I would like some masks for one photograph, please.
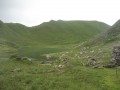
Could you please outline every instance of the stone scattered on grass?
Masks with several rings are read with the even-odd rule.
[[[25,57],[21,57],[16,55],[12,55],[11,54],[10,59],[20,61],[30,61],[31,63],[32,59],[31,58]]]
[[[39,64],[45,66],[49,66],[53,65],[49,63],[47,64]]]
[[[46,55],[46,59],[48,60],[51,60],[51,55]]]
[[[102,67],[109,68],[113,68],[117,66],[113,64],[109,64]]]
[[[92,68],[104,69],[103,68],[105,67],[98,65],[97,65]]]
[[[22,71],[21,68],[15,68],[15,69],[10,72],[21,72]]]
[[[64,54],[62,54],[59,58],[60,61],[68,61],[69,59],[69,57]]]

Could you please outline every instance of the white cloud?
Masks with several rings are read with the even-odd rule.
[[[4,3],[4,4],[7,3],[7,6],[4,5],[2,9],[0,9],[0,12],[2,12],[1,16],[0,14],[0,19],[1,19],[6,22],[15,22],[22,23],[29,26],[34,25],[40,24],[40,23],[51,20],[51,19],[56,20],[62,19],[63,20],[97,20],[105,22],[111,25],[117,20],[120,18],[120,1],[118,0],[5,0]],[[6,8],[7,7],[9,8]]]

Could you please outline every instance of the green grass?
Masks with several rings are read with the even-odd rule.
[[[116,42],[103,43],[99,45],[95,44],[91,46],[89,42],[85,41],[92,38],[96,35],[104,31],[109,28],[109,26],[103,23],[95,21],[50,21],[34,27],[27,27],[20,24],[8,24],[0,25],[0,90],[119,90],[120,88],[120,71],[118,68],[118,77],[116,77],[116,72],[115,68],[111,69],[105,69],[107,68],[99,69],[93,69],[93,67],[87,67],[82,65],[82,63],[85,63],[91,59],[84,57],[88,56],[93,56],[98,61],[100,61],[100,65],[104,65],[108,64],[111,59],[112,53],[112,49],[114,45],[119,44],[117,40]],[[27,57],[31,58],[35,58],[30,62],[31,61],[20,61],[9,59],[9,56],[15,53],[19,56]],[[63,56],[67,57],[67,64],[66,61],[60,61],[60,56]],[[46,54],[51,56],[52,60],[47,60],[45,56]],[[66,65],[65,66],[64,68],[61,68],[55,67],[62,64]],[[79,53],[82,52],[82,54]]]
[[[37,41],[39,38],[39,41],[44,43],[47,44],[71,44],[80,43],[93,37],[97,34],[109,28],[109,26],[103,23],[95,21],[49,21],[51,22],[47,22],[42,24],[38,26],[32,27],[31,30],[32,28],[34,35],[34,37]]]
[[[51,22],[47,22],[43,23],[40,25],[32,27],[27,27],[23,25],[19,24],[8,23],[4,23],[0,25],[0,38],[7,40],[13,43],[18,44],[18,46],[22,44],[24,45],[27,44],[45,44],[50,45],[50,44],[54,45],[71,44],[80,43],[84,41],[90,39],[88,38],[93,38],[95,35],[104,31],[110,27],[106,24],[101,22],[95,21],[49,21]]]
[[[46,54],[56,53],[68,50],[65,48],[55,47],[51,46],[53,47],[47,46],[48,47],[43,46],[45,47],[37,46],[26,46],[28,47],[23,47],[19,48],[17,54],[21,56],[26,56],[32,58],[40,59],[40,58],[44,57],[44,60],[46,58],[45,55]]]
[[[49,72],[56,69],[54,68],[54,64],[50,66],[45,66],[41,65],[40,61],[33,61],[32,63],[15,61],[7,61],[0,60],[0,89],[3,90],[42,90],[119,90],[120,88],[119,83],[120,85],[120,77],[118,78],[116,78],[115,69],[95,69],[84,67],[78,64],[74,63],[68,64],[70,65],[62,70],[54,72]],[[16,71],[12,72],[12,71],[17,68],[19,68],[22,70],[20,71]],[[118,75],[120,75],[120,71],[119,70]]]
[[[5,44],[7,48],[9,48],[11,47],[16,49],[17,51],[16,53],[22,56],[25,56],[35,58],[42,58],[41,56],[45,55],[43,54],[55,53],[65,51],[69,48],[68,47],[74,46],[74,45],[85,41],[91,38],[92,38],[99,33],[103,32],[104,31],[110,27],[106,24],[101,22],[95,21],[64,21],[60,20],[58,21],[52,21],[43,23],[40,25],[32,27],[27,27],[23,25],[16,23],[1,23],[0,28],[0,42],[1,44]],[[10,54],[9,52],[8,55]]]
[[[54,66],[61,64],[65,62],[54,61],[50,62],[45,62],[45,64],[47,64],[51,63],[51,65],[42,65],[42,61],[38,59],[39,60],[32,61],[32,63],[28,61],[22,61],[10,60],[6,59],[6,60],[1,59],[0,62],[0,86],[1,90],[47,90],[119,90],[120,88],[120,71],[118,68],[118,78],[116,75],[116,70],[115,68],[111,69],[105,69],[107,68],[101,69],[94,69],[91,67],[86,67],[81,65],[81,61],[84,62],[84,63],[90,59],[86,58],[83,59],[83,57],[88,56],[97,56],[95,57],[102,56],[96,60],[103,62],[100,64],[103,65],[107,64],[110,60],[111,59],[112,45],[115,45],[115,43],[109,43],[105,45],[93,46],[95,47],[89,47],[89,49],[85,49],[83,50],[87,52],[81,55],[80,52],[84,47],[78,47],[72,50],[63,52],[60,52],[53,49],[52,50],[47,48],[46,49],[45,51],[41,49],[37,51],[42,51],[41,55],[42,54],[52,52],[56,52],[52,55],[58,57],[64,54],[70,58],[68,62],[68,65],[65,66],[65,68],[59,70]],[[30,46],[26,48],[23,48],[23,54],[31,51],[31,49],[36,51],[39,48],[35,49],[32,49],[37,47],[30,47]],[[61,47],[59,46],[51,46],[52,48],[54,47],[55,48],[59,47],[58,49]],[[18,68],[20,68],[20,71],[13,71]],[[90,52],[94,49],[94,53]],[[99,49],[101,50],[103,51],[99,51]],[[77,57],[80,56],[80,58]]]

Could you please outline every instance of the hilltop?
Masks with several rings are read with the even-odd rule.
[[[69,48],[71,48],[71,44],[73,46],[76,44],[78,44],[88,40],[93,37],[102,32],[103,32],[109,28],[110,26],[104,23],[96,21],[64,21],[60,20],[56,21],[52,20],[49,22],[45,22],[37,26],[32,27],[28,27],[18,23],[3,23],[1,20],[0,27],[0,37],[1,41],[0,42],[5,44],[5,46],[15,48],[18,54],[24,56],[35,57],[33,58],[39,57],[43,54],[45,54],[59,52],[63,51]]]
[[[79,43],[88,40],[88,39],[93,37],[97,34],[100,33],[105,30],[109,28],[109,25],[106,24],[101,22],[95,21],[63,21],[61,20],[57,21],[51,20],[50,22],[46,22],[41,24],[37,26],[31,27],[27,27],[23,25],[16,23],[17,24],[11,23],[2,23],[0,27],[0,38],[6,39],[6,40],[14,42],[21,42],[25,43],[32,42],[32,43],[37,42],[43,44],[70,44]]]

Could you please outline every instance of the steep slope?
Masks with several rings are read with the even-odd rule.
[[[117,21],[117,22],[106,31],[98,35],[98,36],[91,40],[88,41],[90,42],[85,42],[84,44],[80,45],[76,48],[74,53],[72,54],[77,54],[79,58],[80,57],[84,59],[80,60],[83,61],[89,60],[89,58],[84,58],[85,57],[89,57],[89,56],[94,58],[100,62],[101,62],[100,64],[104,65],[110,63],[110,62],[112,59],[113,47],[116,46],[120,46],[120,20]],[[80,54],[81,52],[81,56]]]
[[[23,40],[28,38],[28,33],[29,35],[28,28],[26,26],[19,24],[6,23],[2,23],[0,26],[0,37],[5,39],[9,41],[15,41],[13,42],[19,41],[23,41]]]
[[[106,31],[101,34],[99,34],[96,38],[89,42],[92,43],[93,45],[96,44],[101,44],[99,43],[103,44],[104,42],[104,44],[109,43],[114,43],[119,41],[120,39],[120,20],[117,21],[117,22]]]
[[[109,28],[109,26],[103,23],[95,21],[64,21],[58,20],[60,21],[53,21],[53,20],[49,22],[46,22],[38,26],[32,27],[27,27],[23,25],[19,24],[7,23],[1,23],[0,28],[0,38],[7,39],[5,40],[16,42],[21,42],[25,43],[30,42],[35,42],[47,44],[62,44],[69,43],[73,44],[75,43],[79,43],[93,37],[97,34]]]
[[[71,46],[83,42],[92,38],[96,35],[104,31],[110,27],[106,24],[101,22],[95,21],[66,21],[58,20],[60,21],[55,21],[51,20],[53,21],[43,23],[40,25],[32,27],[27,27],[23,25],[16,23],[5,23],[1,22],[0,29],[0,37],[2,44],[4,41],[4,45],[9,48],[10,47],[14,47],[18,50],[17,51],[16,53],[22,56],[25,56],[35,58],[42,58],[40,57],[46,54],[59,52],[71,49]]]
[[[97,34],[109,28],[109,26],[103,23],[95,21],[63,21],[61,20],[57,21],[53,21],[52,19],[52,21],[44,23],[38,26],[32,27],[34,38],[40,41],[40,42],[52,44],[65,44],[65,43],[67,44],[78,43],[88,40],[88,39],[93,37]]]
[[[113,41],[120,40],[120,20],[118,20],[106,33],[106,40],[109,41]]]

